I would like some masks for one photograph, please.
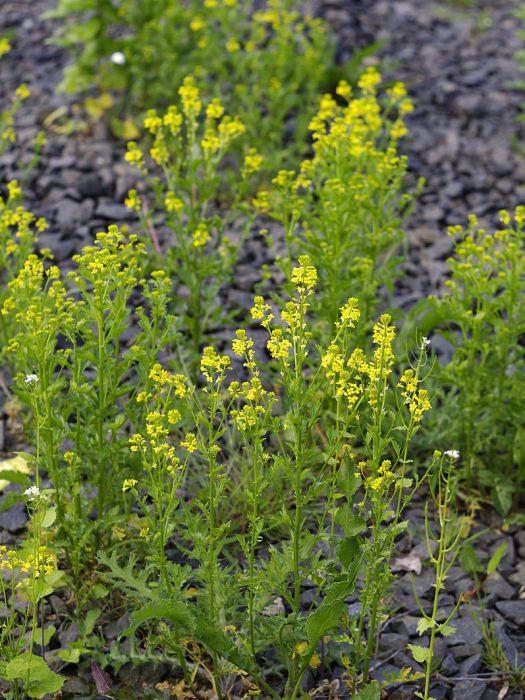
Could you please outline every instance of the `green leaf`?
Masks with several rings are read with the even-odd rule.
[[[195,621],[193,616],[190,611],[189,606],[180,601],[159,601],[148,604],[140,610],[135,612],[131,616],[131,623],[129,629],[124,633],[127,635],[133,634],[139,626],[148,620],[153,619],[166,619],[188,631],[193,631],[195,628]]]
[[[408,648],[411,650],[412,655],[416,662],[422,663],[427,661],[429,656],[429,648],[411,644],[408,644]]]
[[[376,681],[371,682],[373,683],[368,684],[363,688],[356,694],[352,696],[355,700],[380,700],[380,684]]]
[[[68,648],[64,649],[60,649],[57,653],[57,655],[63,662],[68,663],[77,664],[80,659],[80,649],[76,648]]]
[[[25,486],[31,486],[31,481],[29,477],[25,474],[21,472],[15,470],[9,469],[4,469],[0,471],[0,480],[4,480],[14,484]]]
[[[346,607],[344,601],[354,590],[357,574],[359,567],[360,561],[356,560],[346,575],[342,580],[335,581],[328,585],[326,591],[324,600],[319,606],[307,619],[305,627],[310,649],[313,649],[321,638],[331,629],[337,626]]]
[[[496,509],[500,515],[505,516],[511,509],[513,500],[514,490],[515,487],[513,482],[507,479],[503,480],[499,479],[493,484],[492,493],[493,501]]]
[[[420,636],[427,630],[432,628],[433,626],[434,628],[435,622],[431,619],[430,619],[423,617],[418,621],[417,630]]]
[[[503,542],[494,553],[490,559],[487,566],[487,574],[490,575],[496,571],[506,551],[508,546],[507,542]]]
[[[351,563],[358,555],[361,549],[363,539],[360,537],[348,537],[338,541],[336,549],[337,559],[342,563],[344,567],[348,567]]]
[[[346,537],[352,537],[360,534],[366,531],[367,527],[366,522],[362,517],[355,515],[352,511],[352,507],[348,503],[343,505],[337,510],[336,517],[336,522],[344,529]]]
[[[466,544],[461,550],[459,556],[459,560],[464,570],[469,573],[474,573],[482,571],[483,567],[475,551],[473,546],[470,544]]]
[[[43,528],[46,529],[52,526],[56,519],[56,508],[52,507],[47,509],[44,515],[41,523]]]
[[[446,637],[451,635],[455,633],[457,628],[452,625],[448,624],[443,624],[445,625],[440,626],[438,630],[442,636]]]
[[[15,681],[20,680],[25,684],[27,679],[29,679],[25,691],[28,697],[33,698],[43,698],[45,695],[57,692],[62,686],[64,682],[64,678],[50,670],[43,658],[29,653],[25,653],[16,657],[6,665],[5,674],[6,679],[10,681]]]

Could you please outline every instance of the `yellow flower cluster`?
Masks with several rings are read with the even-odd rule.
[[[312,294],[317,282],[317,270],[311,263],[311,258],[307,255],[299,256],[299,266],[293,269],[291,275],[291,281],[297,288],[300,293],[307,294]]]
[[[413,369],[406,369],[402,375],[398,385],[402,390],[402,395],[405,404],[409,405],[409,410],[415,422],[421,422],[423,414],[432,408],[427,389],[418,389],[419,380]]]
[[[192,76],[189,76],[184,79],[182,86],[179,88],[178,93],[181,99],[183,112],[186,117],[191,120],[195,120],[201,112],[202,108],[202,103],[199,89],[198,89]]]
[[[41,546],[37,548],[36,552],[24,553],[14,550],[10,550],[1,544],[0,549],[0,570],[17,571],[24,574],[28,574],[29,578],[35,577],[36,578],[50,574],[57,570],[56,556],[45,546]]]
[[[226,370],[230,369],[231,363],[230,357],[226,355],[221,355],[211,346],[207,346],[204,350],[201,357],[200,368],[202,373],[208,382],[221,381],[225,374]]]
[[[392,470],[392,461],[388,460],[383,460],[379,468],[376,476],[368,478],[366,483],[368,487],[375,491],[381,490],[391,482],[394,477],[394,474]]]

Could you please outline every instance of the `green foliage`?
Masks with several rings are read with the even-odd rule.
[[[342,81],[336,90],[341,105],[330,95],[323,95],[319,111],[309,125],[313,139],[313,155],[302,162],[299,172],[281,170],[273,182],[273,192],[260,192],[254,203],[262,212],[267,211],[284,225],[287,256],[279,262],[286,274],[290,273],[292,261],[297,255],[307,252],[319,271],[323,285],[316,303],[316,315],[330,326],[337,318],[338,310],[349,296],[359,296],[365,329],[371,326],[377,312],[380,289],[392,294],[394,281],[399,274],[399,248],[403,242],[402,217],[411,200],[410,196],[401,194],[406,168],[406,158],[398,154],[399,141],[407,132],[402,118],[413,109],[403,85],[399,83],[387,90],[383,100],[377,93],[381,78],[376,68],[368,68],[358,81],[359,92],[354,96],[349,83]]]
[[[303,14],[303,4],[293,0],[268,0],[260,10],[254,12],[251,4],[237,0],[193,0],[183,3],[178,0],[126,0],[116,5],[110,0],[59,0],[56,9],[47,15],[64,20],[58,30],[56,41],[72,51],[76,61],[65,73],[64,88],[77,93],[97,86],[102,93],[117,92],[122,94],[124,110],[134,113],[153,107],[164,108],[173,103],[178,89],[188,75],[192,75],[208,97],[220,97],[230,113],[243,115],[252,145],[258,150],[264,149],[269,163],[275,166],[287,158],[287,151],[303,153],[307,145],[306,126],[319,95],[333,71],[335,43],[324,21]],[[285,123],[293,117],[295,136],[293,142],[285,138]]]
[[[435,429],[447,443],[461,451],[462,463],[468,483],[491,489],[496,508],[503,514],[508,513],[512,505],[512,499],[525,479],[525,426],[522,404],[525,388],[524,360],[525,350],[520,340],[525,332],[525,263],[523,226],[525,217],[522,207],[517,208],[513,224],[507,211],[501,212],[502,228],[493,235],[480,228],[474,216],[470,217],[469,228],[452,227],[449,234],[456,240],[454,257],[449,260],[451,275],[447,291],[442,298],[431,300],[439,320],[438,330],[454,347],[453,356],[447,365],[437,367],[434,376],[436,389],[440,397],[434,420]]]
[[[216,98],[204,106],[201,93],[192,79],[187,78],[179,90],[179,107],[172,105],[163,116],[150,109],[144,121],[151,142],[140,147],[134,142],[129,142],[126,160],[139,168],[153,196],[151,204],[135,190],[129,191],[126,204],[140,216],[144,241],[149,241],[154,265],[161,266],[167,275],[177,280],[180,289],[187,292],[176,297],[173,311],[183,319],[183,327],[188,330],[191,341],[190,365],[195,373],[202,341],[213,324],[224,322],[217,304],[217,296],[222,286],[231,279],[234,265],[242,245],[245,241],[253,219],[242,204],[250,177],[260,169],[263,158],[251,148],[247,154],[234,190],[230,186],[224,193],[224,179],[220,170],[235,143],[247,130],[240,118],[226,115],[220,102]],[[157,236],[157,229],[168,230],[170,237],[162,249]],[[237,224],[241,231],[238,242],[234,242],[228,233]],[[216,206],[221,198],[226,197],[227,208]]]

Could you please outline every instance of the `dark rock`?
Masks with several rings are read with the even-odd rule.
[[[97,206],[95,212],[96,215],[105,219],[112,223],[118,224],[120,222],[130,221],[136,218],[135,212],[129,210],[125,205],[116,203],[111,201],[101,201]]]
[[[0,513],[0,529],[4,529],[10,532],[17,532],[22,530],[25,526],[29,519],[27,513],[24,503],[18,502],[5,511]]]
[[[500,612],[515,625],[525,628],[525,599],[521,600],[509,601],[504,601],[496,603],[496,609]]]
[[[511,598],[515,595],[515,589],[507,583],[500,573],[496,571],[487,577],[483,584],[483,591],[488,594],[494,594],[495,597],[500,599],[507,600]]]
[[[462,618],[457,618],[452,621],[452,626],[455,627],[455,632],[447,637],[447,641],[450,646],[462,644],[474,645],[482,641],[483,637],[482,630],[480,624],[470,617],[466,617]]]
[[[471,700],[481,700],[482,697],[487,687],[486,681],[472,679],[474,680],[464,680],[457,683],[453,689],[452,700]]]
[[[474,675],[478,672],[481,667],[482,662],[483,658],[481,654],[477,654],[471,657],[470,657],[465,660],[460,664],[459,673],[460,676],[470,676]]]

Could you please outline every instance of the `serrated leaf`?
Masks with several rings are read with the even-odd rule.
[[[431,619],[430,619],[423,617],[418,621],[417,630],[418,634],[421,636],[426,630],[430,629],[434,626],[435,622]]]
[[[419,663],[427,662],[429,655],[429,648],[411,644],[408,644],[408,648],[409,648],[415,661]]]
[[[490,575],[496,571],[506,551],[508,546],[507,542],[503,542],[494,553],[491,557],[488,563],[487,568],[487,574]]]
[[[439,631],[442,636],[446,637],[451,635],[455,633],[457,628],[450,624],[446,624],[439,627]]]
[[[188,631],[193,631],[195,627],[195,621],[189,607],[184,603],[180,601],[157,601],[144,606],[141,610],[134,612],[131,616],[131,620],[130,628],[124,633],[127,635],[133,633],[140,625],[149,620],[154,619],[166,619]]]
[[[64,682],[64,678],[50,670],[43,658],[29,653],[25,653],[16,657],[7,664],[5,670],[5,676],[8,681],[20,681],[24,682],[29,679],[27,684],[26,691],[27,696],[31,698],[43,698],[45,695],[57,692],[62,686]]]

